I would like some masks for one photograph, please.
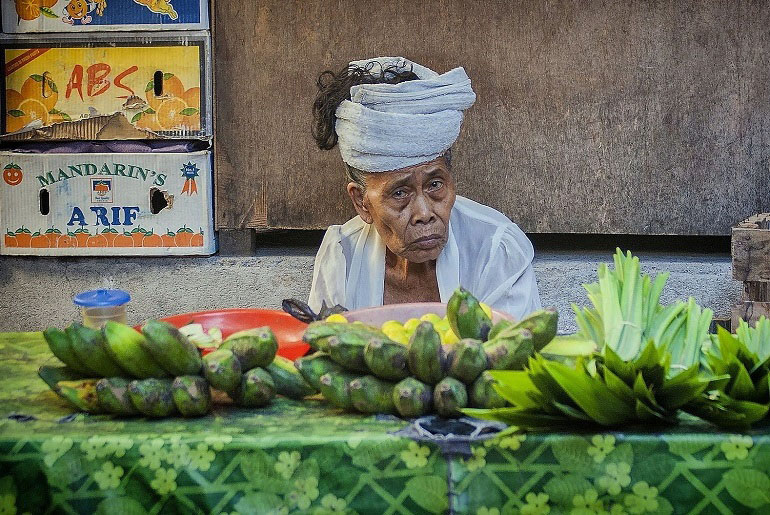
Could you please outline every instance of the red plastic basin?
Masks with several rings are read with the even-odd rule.
[[[304,355],[310,347],[302,341],[302,336],[307,325],[288,314],[279,310],[247,309],[234,309],[205,311],[181,314],[160,319],[178,327],[194,323],[200,323],[205,331],[213,327],[218,327],[222,332],[224,338],[237,331],[264,326],[270,326],[278,341],[278,354],[288,359],[293,360]]]

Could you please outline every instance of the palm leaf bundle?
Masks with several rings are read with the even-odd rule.
[[[579,330],[571,339],[575,342],[593,341],[599,351],[589,356],[578,357],[573,363],[551,361],[542,355],[531,357],[526,371],[494,371],[495,389],[510,403],[510,407],[487,410],[465,410],[468,415],[499,421],[529,429],[544,429],[566,426],[574,427],[576,421],[605,426],[658,423],[675,423],[680,409],[700,416],[716,424],[732,427],[744,427],[764,416],[756,399],[735,398],[723,393],[731,384],[730,368],[716,366],[704,373],[700,363],[708,361],[703,352],[712,343],[708,331],[713,313],[698,306],[694,299],[663,306],[659,300],[669,274],[659,274],[654,280],[641,272],[638,258],[618,250],[614,257],[614,270],[602,264],[599,269],[597,282],[585,286],[591,306],[581,308],[573,305]]]

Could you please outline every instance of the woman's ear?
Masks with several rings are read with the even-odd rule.
[[[347,192],[351,199],[355,210],[365,223],[370,224],[373,222],[371,214],[365,204],[364,191],[360,185],[354,182],[349,182],[347,186]]]

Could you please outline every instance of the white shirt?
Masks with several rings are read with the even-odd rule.
[[[458,195],[450,215],[448,240],[437,260],[436,271],[441,302],[447,302],[457,287],[461,285],[480,300],[499,310],[509,313],[518,319],[541,307],[537,285],[532,266],[534,251],[531,243],[518,226],[498,211]],[[343,225],[329,226],[316,256],[309,302],[311,309],[318,311],[323,300],[329,306],[339,304],[351,310],[383,305],[385,270],[385,245],[374,227],[357,216]]]

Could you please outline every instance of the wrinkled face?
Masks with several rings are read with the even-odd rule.
[[[437,259],[447,241],[450,215],[455,199],[455,185],[451,177],[447,163],[443,156],[432,161],[397,171],[366,174],[366,191],[362,193],[355,183],[348,184],[348,191],[359,214],[365,222],[373,224],[390,251],[411,262],[420,263]]]

